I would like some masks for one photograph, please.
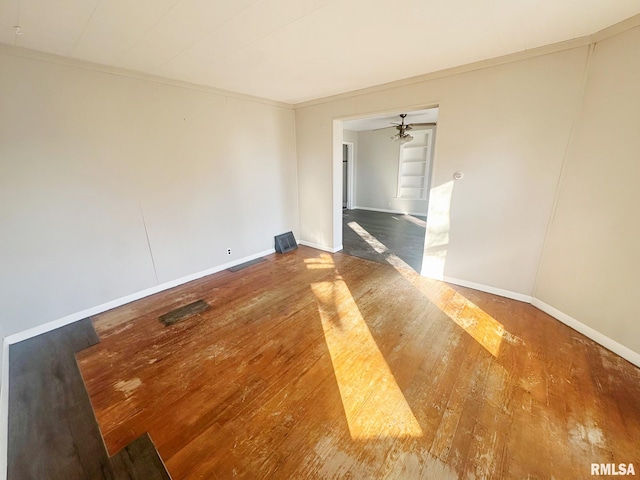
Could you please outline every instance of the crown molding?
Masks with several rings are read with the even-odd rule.
[[[618,23],[605,28],[597,32],[592,35],[592,42],[596,43],[609,38],[620,34],[637,27],[640,26],[640,14],[634,16],[622,21]]]
[[[60,65],[114,75],[169,86],[197,91],[213,95],[221,96],[288,109],[293,109],[293,105],[288,103],[216,88],[161,76],[139,72],[118,67],[109,66],[44,52],[4,44],[0,44],[0,55],[5,55],[30,59],[41,62]]]
[[[578,38],[505,55],[429,73],[411,77],[361,89],[294,104],[295,109],[300,109],[344,99],[376,93],[452,76],[516,62],[563,51],[586,46],[591,43],[591,35]]]
[[[371,94],[452,76],[529,59],[585,46],[598,42],[640,26],[640,14],[634,16],[592,34],[565,41],[547,45],[467,64],[442,70],[352,91],[294,104],[295,110],[344,99]]]

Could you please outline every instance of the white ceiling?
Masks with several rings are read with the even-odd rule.
[[[386,0],[10,0],[0,0],[0,43],[38,50],[291,103],[295,103],[409,77],[587,35],[640,13],[640,0],[405,0],[401,2]],[[21,35],[15,35],[15,25],[21,26]]]
[[[343,121],[343,128],[347,130],[362,131],[372,130],[390,127],[393,127],[392,123],[401,123],[400,113],[406,113],[405,123],[409,124],[416,123],[437,123],[438,115],[438,107],[429,109],[414,111],[402,112],[395,114],[390,114],[368,118]]]

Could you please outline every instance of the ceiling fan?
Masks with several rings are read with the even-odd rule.
[[[412,129],[413,126],[434,126],[437,124],[435,122],[421,123],[409,123],[405,124],[406,113],[398,115],[401,117],[401,123],[391,122],[391,126],[393,124],[398,131],[398,133],[391,137],[391,141],[398,141],[402,144],[409,142],[413,140],[413,136],[406,132]],[[381,128],[375,130],[381,130]],[[390,128],[388,127],[382,127],[385,128]]]

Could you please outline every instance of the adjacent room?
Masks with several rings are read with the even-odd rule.
[[[353,120],[343,122],[343,199],[342,252],[347,254],[385,263],[391,254],[406,263],[408,268],[421,272],[425,237],[429,187],[435,142],[438,107],[411,112]],[[379,244],[369,238],[370,234],[374,235]]]
[[[640,175],[640,5],[636,0],[498,1],[493,2],[310,0],[209,1],[3,0],[0,4],[0,330],[2,341],[0,400],[0,479],[90,479],[567,478],[640,474],[640,343],[638,295]]]

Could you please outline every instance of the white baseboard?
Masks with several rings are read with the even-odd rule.
[[[13,344],[83,319],[106,311],[183,284],[227,269],[235,266],[275,252],[274,248],[254,254],[202,271],[179,278],[111,301],[46,323],[11,335],[6,337],[5,340],[8,344]]]
[[[534,297],[510,291],[475,283],[449,277],[442,277],[443,281],[485,292],[528,303],[548,314],[559,321],[570,327],[633,364],[640,367],[640,353],[634,351],[601,333],[559,310]]]
[[[9,395],[9,345],[5,339],[2,340],[2,367],[0,393],[0,480],[6,480],[8,472],[7,473],[8,461],[7,455],[8,449],[8,425]]]
[[[378,212],[395,214],[404,215],[425,216],[428,214],[425,212],[409,212],[396,210],[377,208],[372,207],[354,206],[353,209],[356,210],[362,210]]]
[[[579,332],[599,344],[625,359],[636,366],[640,367],[640,353],[635,352],[627,347],[601,333],[557,309],[536,298],[532,298],[531,304],[546,313],[568,326]]]
[[[512,299],[515,300],[527,303],[531,303],[533,297],[526,295],[520,293],[480,284],[445,276],[441,279],[446,282],[481,291]]]
[[[342,244],[335,248],[322,245],[311,242],[301,240],[297,242],[301,245],[307,246],[316,249],[324,251],[331,253],[335,253],[343,249],[343,248]]]
[[[43,324],[5,337],[2,343],[2,376],[0,386],[0,480],[6,480],[7,476],[8,418],[9,384],[9,346],[16,343],[36,336],[83,319],[106,311],[183,284],[227,269],[240,264],[274,253],[274,248],[254,254],[199,272],[176,279],[88,309]]]

